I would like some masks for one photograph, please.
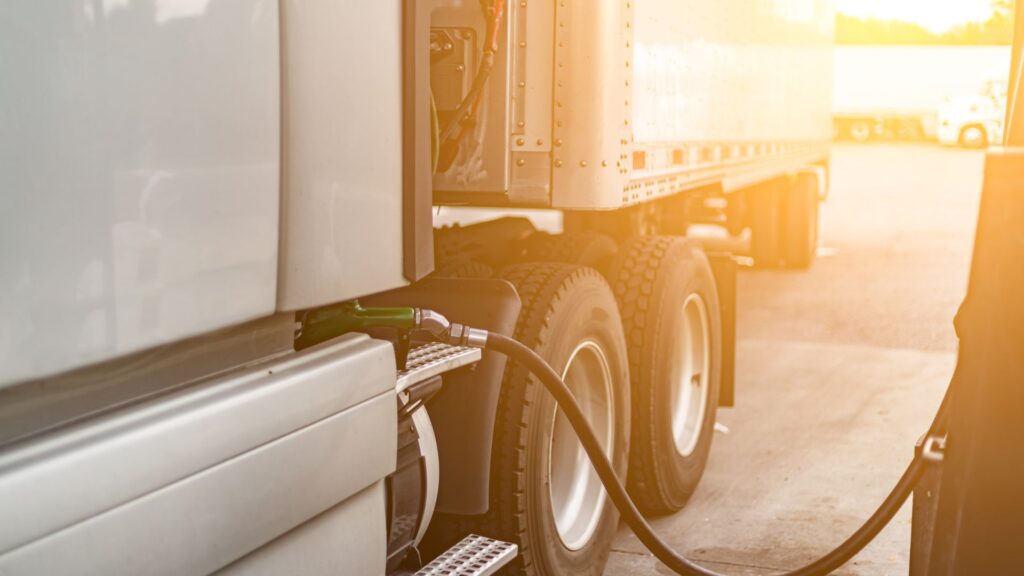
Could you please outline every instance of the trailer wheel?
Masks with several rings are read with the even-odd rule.
[[[591,232],[572,232],[556,235],[552,235],[545,233],[537,233],[526,242],[524,261],[533,262],[557,262],[583,265],[602,271],[607,270],[618,249],[617,243],[609,236]]]
[[[783,229],[783,257],[788,268],[806,269],[811,265],[816,255],[819,229],[819,201],[818,180],[814,174],[803,173],[798,175],[792,185],[786,190],[784,211],[785,221]]]
[[[502,387],[493,447],[490,523],[496,537],[517,543],[521,552],[515,564],[517,573],[530,575],[601,574],[617,530],[618,516],[571,428],[544,387],[520,365],[510,362]],[[514,284],[524,302],[515,337],[535,350],[563,374],[621,477],[625,477],[628,460],[629,424],[629,377],[625,343],[616,301],[604,278],[594,269],[563,264],[537,263],[508,267],[500,275]]]
[[[631,241],[623,247],[610,275],[623,318],[629,354],[633,407],[632,446],[628,487],[637,504],[648,513],[670,513],[682,508],[695,490],[703,473],[712,442],[721,378],[721,324],[718,296],[711,266],[703,251],[691,241],[675,237],[642,237]]]
[[[773,268],[781,265],[784,227],[783,205],[784,187],[784,180],[774,180],[746,191],[746,202],[748,213],[748,220],[751,230],[751,255],[756,266],[764,268]]]
[[[963,147],[975,149],[988,148],[988,137],[986,131],[982,126],[974,125],[970,125],[963,128],[960,133],[958,140],[959,144]]]
[[[866,143],[872,138],[872,126],[868,121],[862,120],[854,120],[849,123],[847,131],[852,140],[859,143]]]

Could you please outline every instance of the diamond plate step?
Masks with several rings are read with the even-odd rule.
[[[513,560],[518,552],[517,545],[476,535],[469,535],[415,574],[418,576],[485,576],[495,574],[501,568]]]
[[[478,362],[482,356],[481,350],[477,348],[457,346],[440,343],[430,343],[411,349],[409,353],[405,370],[398,373],[396,385],[396,391],[400,393],[417,383],[458,368]]]

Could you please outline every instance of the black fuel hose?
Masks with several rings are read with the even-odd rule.
[[[651,553],[677,574],[689,576],[720,576],[720,574],[703,567],[677,553],[658,536],[642,515],[630,497],[601,447],[571,391],[555,370],[530,348],[509,337],[489,332],[484,348],[501,353],[522,364],[541,381],[567,418],[585,450],[609,496],[629,527]],[[819,559],[801,568],[787,572],[781,576],[825,576],[842,566],[867,545],[891,520],[911,493],[929,463],[917,454],[883,503],[857,531],[835,549]],[[938,434],[944,425],[947,402],[945,398],[928,432],[929,436]]]

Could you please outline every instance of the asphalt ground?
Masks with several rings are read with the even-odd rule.
[[[822,244],[814,267],[805,272],[742,270],[738,290],[737,407],[720,410],[718,420],[729,432],[717,431],[707,471],[694,497],[682,512],[652,522],[665,539],[679,550],[721,572],[738,575],[770,574],[802,565],[827,552],[853,532],[881,502],[912,457],[914,443],[927,427],[954,369],[957,343],[952,321],[965,291],[982,176],[982,153],[922,145],[847,145],[834,148],[831,195],[822,212]],[[837,575],[898,575],[907,574],[910,536],[909,503],[875,541]],[[623,525],[605,572],[609,576],[668,573]]]

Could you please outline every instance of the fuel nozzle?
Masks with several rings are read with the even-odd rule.
[[[483,348],[487,342],[488,334],[486,330],[474,328],[461,324],[449,322],[444,316],[434,311],[425,309],[416,309],[418,328],[429,333],[437,340],[451,345]]]
[[[404,369],[410,346],[411,335],[416,332],[425,332],[438,341],[449,344],[482,348],[487,342],[487,331],[452,323],[442,315],[432,310],[409,307],[365,307],[355,300],[303,313],[300,317],[301,327],[296,339],[296,349],[303,349],[351,332],[363,332],[386,328],[394,329],[398,364],[400,369]]]

